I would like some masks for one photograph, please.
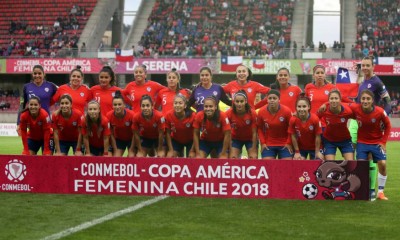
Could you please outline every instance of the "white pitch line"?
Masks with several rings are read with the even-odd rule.
[[[107,215],[100,218],[95,219],[81,224],[77,226],[70,228],[55,234],[49,236],[42,239],[43,240],[56,240],[68,236],[72,234],[91,227],[104,222],[121,216],[138,210],[146,206],[147,206],[151,205],[168,197],[169,196],[158,196],[156,197],[146,201],[141,202],[135,205]]]

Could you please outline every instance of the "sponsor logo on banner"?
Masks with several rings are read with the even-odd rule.
[[[2,183],[1,186],[1,190],[4,191],[13,191],[22,192],[31,191],[31,188],[29,184],[25,184],[21,183],[25,178],[27,174],[27,168],[23,161],[17,159],[13,159],[8,161],[5,166],[4,172],[6,177],[9,182],[7,183]]]

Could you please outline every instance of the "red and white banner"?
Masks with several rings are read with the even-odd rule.
[[[267,198],[290,199],[332,199],[341,200],[346,199],[367,200],[369,188],[369,166],[367,161],[336,161],[326,162],[316,161],[276,160],[225,160],[191,159],[147,158],[71,157],[3,155],[0,158],[0,192],[9,192],[53,193],[62,194],[107,194],[130,195],[160,195],[235,198]],[[338,179],[330,177],[333,171]]]

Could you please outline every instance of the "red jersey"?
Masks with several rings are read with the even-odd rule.
[[[270,88],[266,87],[259,83],[249,80],[245,85],[241,85],[237,82],[239,81],[234,80],[223,86],[225,93],[230,94],[232,99],[233,99],[233,95],[240,90],[245,90],[246,93],[248,98],[248,102],[251,107],[254,108],[254,104],[256,96],[257,93],[266,94],[269,92]]]
[[[294,85],[291,85],[287,87],[289,88],[283,89],[278,89],[280,93],[280,104],[284,105],[291,109],[292,113],[296,113],[296,108],[295,104],[298,97],[302,91],[299,87]],[[258,109],[268,104],[268,99],[267,97],[263,99],[260,102],[255,105],[255,108]]]
[[[72,104],[73,109],[76,109],[83,113],[85,112],[85,108],[88,102],[93,99],[92,94],[92,93],[89,88],[85,85],[81,85],[78,89],[74,90],[71,88],[70,84],[65,84],[61,86],[60,86],[57,91],[55,95],[54,94],[53,99],[54,103],[59,101],[61,96],[65,94],[69,94],[72,98],[73,101]]]
[[[176,95],[176,91],[174,91],[168,88],[163,88],[165,89],[160,90],[158,94],[157,95],[154,108],[157,110],[161,107],[161,111],[164,115],[168,113],[169,111],[173,110],[174,99]],[[190,95],[190,93],[188,89],[182,89],[178,91],[180,92],[179,93],[185,96],[187,100],[189,99]]]
[[[39,114],[35,119],[30,115],[29,111],[26,111],[21,114],[20,121],[20,127],[21,131],[27,132],[27,136],[29,139],[36,140],[42,140],[46,137],[44,135],[47,130],[50,135],[50,132],[51,122],[47,113],[44,109],[40,108],[39,113]],[[29,129],[29,131],[26,130]]]
[[[71,116],[67,119],[62,116],[61,112],[58,113],[60,114],[53,113],[52,116],[52,125],[53,129],[58,131],[59,140],[64,141],[71,141],[75,142],[78,141],[79,132],[79,128],[81,124],[82,113],[76,109],[72,109],[72,111]]]
[[[322,134],[322,131],[320,121],[317,115],[310,113],[309,118],[304,122],[296,116],[292,116],[290,120],[288,131],[289,134],[296,134],[296,138],[298,143],[299,150],[315,150],[316,146],[315,147],[315,142],[316,136]]]
[[[278,111],[274,114],[271,114],[267,107],[261,108],[258,113],[257,120],[258,135],[261,144],[265,144],[268,146],[283,146],[291,143],[290,135],[289,135],[287,130],[289,125],[289,122],[292,116],[291,111],[288,107],[280,104]]]
[[[358,131],[358,137],[357,142],[368,144],[386,144],[387,140],[390,133],[391,125],[389,118],[384,110],[378,106],[374,106],[373,111],[369,113],[364,113],[362,109],[360,104],[352,104],[350,106],[354,113],[359,126]],[[384,130],[382,130],[382,125],[384,126]]]
[[[169,111],[165,116],[165,125],[166,129],[170,129],[171,133],[171,138],[178,142],[178,143],[185,144],[193,141],[193,123],[195,119],[196,114],[192,112],[191,116],[185,118],[181,120],[176,117],[174,111]]]
[[[100,125],[93,123],[91,129],[88,129],[88,127],[86,124],[85,118],[82,118],[81,123],[81,127],[82,135],[88,135],[89,139],[90,146],[92,146],[98,148],[104,147],[104,136],[111,136],[110,125],[108,120],[105,116],[101,116],[101,121]]]
[[[207,119],[204,122],[204,111],[201,111],[197,113],[197,114],[194,121],[193,126],[196,129],[200,129],[201,133],[200,139],[202,140],[215,142],[224,140],[224,132],[227,131],[231,130],[231,126],[230,125],[229,120],[224,112],[220,111],[220,115],[217,124]]]
[[[331,142],[338,142],[347,140],[351,139],[351,137],[347,125],[348,119],[354,118],[353,110],[347,105],[341,105],[341,109],[340,113],[336,114],[330,111],[330,106],[331,105],[327,104],[325,112],[317,113],[319,118],[326,123],[326,127],[323,133],[324,138]]]
[[[238,115],[234,113],[232,107],[225,112],[230,122],[231,127],[232,131],[231,136],[232,134],[232,139],[242,141],[252,141],[253,137],[253,133],[252,129],[257,128],[257,115],[255,111],[251,109],[251,112],[249,113],[246,112],[244,115]]]
[[[115,138],[120,140],[127,141],[132,140],[133,136],[133,132],[132,129],[134,112],[128,109],[125,109],[125,113],[122,118],[116,117],[114,111],[112,111],[108,112],[106,116],[109,120],[112,134]]]
[[[115,91],[119,90],[122,92],[120,88],[115,86],[111,86],[111,87],[106,89],[99,86],[100,85],[95,85],[97,86],[94,86],[90,89],[92,94],[93,99],[95,99],[100,105],[102,115],[106,115],[109,111],[113,110],[113,103],[112,105],[113,98],[115,94]]]
[[[151,139],[158,139],[159,135],[159,130],[164,130],[165,128],[165,121],[163,116],[160,111],[153,110],[153,113],[150,119],[148,119],[144,118],[141,112],[135,113],[134,115],[133,122],[134,122],[133,126],[133,130],[138,131],[139,131],[139,135],[144,138]]]
[[[156,96],[159,92],[161,90],[165,88],[167,88],[156,82],[149,80],[142,85],[138,85],[135,81],[131,82],[127,85],[123,91],[123,95],[127,96],[128,99],[133,111],[135,112],[140,111],[140,101],[143,95],[148,95],[152,98],[153,102],[155,102]]]
[[[305,90],[306,96],[310,97],[311,105],[311,113],[312,113],[316,114],[320,106],[325,103],[328,102],[328,96],[329,92],[333,89],[336,89],[336,86],[330,83],[328,83],[320,87],[318,87],[312,83],[306,85]]]

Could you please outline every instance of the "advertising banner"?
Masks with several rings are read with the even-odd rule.
[[[6,69],[8,74],[28,74],[32,73],[33,66],[38,65],[43,66],[45,73],[49,73],[68,74],[79,65],[83,68],[80,69],[85,73],[91,73],[95,74],[99,73],[103,66],[107,61],[102,59],[92,58],[80,58],[72,59],[64,58],[66,59],[56,58],[45,58],[41,59],[37,58],[38,59],[7,59],[6,65],[7,65]]]
[[[134,68],[141,65],[146,65],[148,73],[159,74],[164,74],[170,71],[174,68],[181,74],[198,74],[202,66],[208,66],[215,72],[216,63],[216,59],[201,59],[181,58],[177,58],[155,59],[147,58],[141,59],[136,57],[133,62],[115,62],[115,72],[121,74],[133,74]]]
[[[369,165],[367,161],[327,161],[271,160],[267,161],[259,160],[228,160],[161,158],[119,158],[97,157],[72,157],[1,155],[0,160],[0,191],[7,192],[53,193],[62,194],[107,194],[130,195],[159,195],[234,198],[264,198],[287,199],[303,199],[368,200],[369,188]]]

